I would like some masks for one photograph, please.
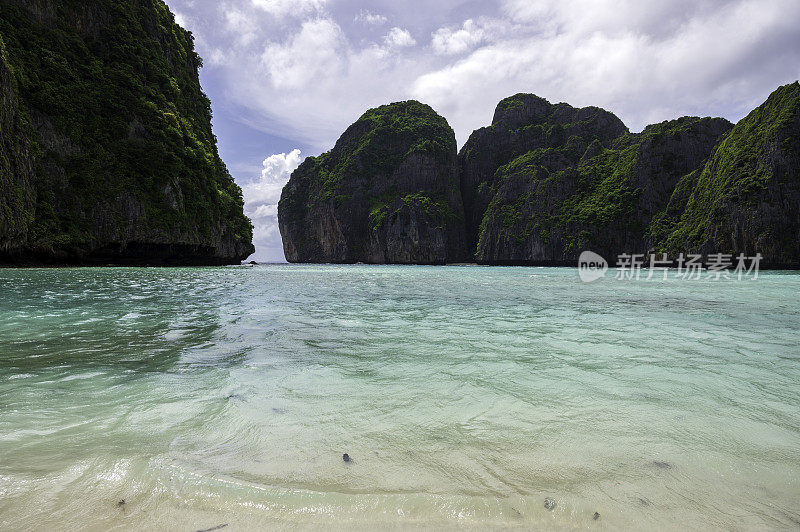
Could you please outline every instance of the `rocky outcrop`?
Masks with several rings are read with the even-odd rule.
[[[603,148],[599,140],[586,147],[586,142],[568,141],[559,146],[534,151],[517,158],[496,172],[493,198],[484,215],[479,235],[476,258],[479,262],[497,264],[576,264],[581,251],[590,250],[612,258],[621,253],[647,253],[652,243],[649,229],[652,219],[665,208],[678,182],[686,175],[703,164],[720,138],[732,125],[723,119],[685,117],[680,119],[649,126],[640,134],[625,134],[613,141],[610,148]]]
[[[465,212],[467,240],[471,256],[475,253],[480,228],[485,212],[497,190],[501,176],[500,169],[518,157],[527,154],[540,155],[549,150],[549,164],[551,168],[573,165],[591,147],[591,152],[597,152],[608,146],[615,139],[628,131],[624,124],[613,114],[597,107],[578,109],[563,103],[553,105],[546,100],[531,94],[518,94],[501,101],[497,106],[491,126],[477,130],[471,135],[459,154],[459,172]],[[558,158],[552,158],[558,152]]]
[[[665,212],[663,225],[667,240],[658,243],[659,248],[670,252],[687,251],[698,253],[744,253],[749,257],[761,252],[768,267],[800,267],[800,85],[796,82],[778,89],[760,106],[739,122],[719,145],[708,162],[688,178],[685,187],[676,190],[670,202],[672,212]]]
[[[307,160],[293,175],[280,202],[281,228],[288,260],[313,262],[442,263],[465,258],[486,264],[575,265],[581,252],[591,250],[613,261],[620,254],[669,253],[674,260],[679,253],[762,255],[762,266],[800,268],[800,83],[779,88],[767,101],[735,126],[721,118],[685,117],[649,126],[640,133],[631,133],[615,115],[596,107],[578,109],[565,104],[552,104],[534,95],[518,94],[499,103],[491,126],[474,132],[454,161],[452,134],[443,119],[416,101],[412,106],[437,124],[434,128],[408,124],[408,102],[371,110],[347,131],[331,152]],[[454,190],[455,181],[460,185],[464,216]],[[424,150],[424,158],[417,145],[445,147]]]
[[[34,204],[33,183],[34,178],[33,157],[30,145],[27,140],[29,133],[27,125],[19,108],[17,85],[7,59],[4,42],[0,36],[0,256],[20,253],[27,241]]]
[[[66,3],[49,0],[1,0],[0,27],[6,50],[0,65],[0,95],[3,99],[0,135],[3,151],[2,208],[0,234],[0,262],[112,263],[133,264],[235,264],[253,252],[251,223],[243,214],[241,192],[219,157],[211,127],[210,103],[201,90],[197,73],[202,61],[194,51],[192,35],[178,26],[162,0],[104,0]]]
[[[463,260],[465,253],[462,200],[457,175],[456,137],[445,120],[429,107],[415,101],[405,101],[369,110],[345,131],[332,150],[317,157],[308,157],[292,175],[282,194],[278,210],[279,222],[286,258],[291,262],[438,264]]]

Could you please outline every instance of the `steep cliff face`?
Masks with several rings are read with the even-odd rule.
[[[671,202],[674,211],[664,214],[663,233],[669,235],[658,244],[665,251],[689,251],[699,253],[746,253],[749,257],[761,252],[766,263],[774,267],[800,267],[800,85],[796,82],[778,89],[760,106],[739,122],[717,148],[706,164],[686,180],[683,190],[676,190]]]
[[[294,173],[283,191],[279,206],[279,224],[287,260],[297,262],[438,264],[463,260],[465,253],[462,204],[457,175],[456,143],[454,133],[445,120],[426,105],[412,100],[384,106],[368,111],[343,134],[330,152],[306,159]]]
[[[33,152],[32,172],[24,170],[24,157],[4,180],[23,190],[30,189],[20,219],[29,221],[24,233],[0,230],[0,245],[4,261],[33,260],[74,263],[116,262],[121,263],[216,264],[237,262],[252,253],[252,226],[242,212],[241,192],[220,160],[211,128],[210,105],[199,84],[198,71],[201,61],[194,51],[192,35],[174,23],[174,18],[162,0],[100,0],[93,2],[42,0],[0,0],[0,33],[5,41],[7,61],[13,73],[13,83],[0,82],[0,92],[6,100],[6,87],[15,85],[21,123],[30,129],[15,153]],[[4,154],[15,141],[4,106],[2,138]]]
[[[702,165],[720,138],[732,126],[726,120],[686,117],[647,127],[641,134],[623,134],[606,150],[598,141],[584,148],[585,144],[568,142],[557,147],[534,151],[519,157],[498,171],[496,191],[484,217],[479,235],[477,255],[478,262],[501,264],[552,263],[575,264],[582,250],[591,250],[612,258],[621,253],[647,253],[651,244],[650,225],[654,217],[665,209],[678,182],[686,175]]]
[[[29,127],[20,111],[17,90],[17,85],[7,60],[4,42],[0,36],[0,255],[19,253],[27,241],[28,234],[32,220],[34,196],[33,191],[33,155],[28,141]]]
[[[613,140],[628,131],[624,124],[613,114],[596,107],[578,109],[562,103],[553,105],[546,100],[531,94],[519,94],[502,100],[497,106],[491,126],[477,130],[471,135],[459,154],[459,171],[464,204],[468,247],[472,256],[475,252],[481,224],[486,210],[497,191],[502,175],[500,169],[520,156],[528,154],[531,161],[541,155],[548,159],[547,167],[553,170],[572,165],[591,147],[591,152],[597,152],[610,145]]]
[[[306,161],[291,178],[280,203],[281,227],[287,256],[291,261],[439,263],[472,258],[484,264],[575,264],[581,252],[590,249],[613,261],[618,255],[668,252],[673,260],[679,253],[763,255],[762,265],[800,268],[800,84],[794,83],[777,89],[766,102],[735,126],[723,119],[687,117],[652,125],[633,135],[614,114],[595,107],[578,109],[521,93],[499,103],[491,126],[474,131],[455,162],[452,133],[443,119],[416,101],[373,109],[348,130],[330,153]],[[464,224],[455,187],[457,181],[463,200]]]

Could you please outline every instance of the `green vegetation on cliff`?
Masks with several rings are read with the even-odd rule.
[[[413,262],[436,263],[463,259],[463,211],[456,167],[456,143],[454,133],[445,120],[428,106],[415,101],[403,101],[368,110],[344,132],[332,150],[317,157],[309,157],[293,174],[282,195],[279,205],[279,217],[286,255],[290,261],[360,262]]]
[[[650,126],[638,134],[623,133],[606,148],[598,137],[571,135],[559,146],[535,149],[518,157],[498,169],[493,179],[492,198],[481,223],[478,241],[478,259],[485,262],[531,262],[544,261],[571,262],[586,248],[613,255],[613,250],[646,251],[649,224],[655,215],[663,209],[675,186],[685,174],[703,162],[719,138],[730,126],[725,120],[685,117],[681,119]]]
[[[202,63],[193,46],[193,36],[177,25],[162,0],[100,0],[89,2],[69,0],[0,1],[0,27],[19,92],[21,107],[37,132],[31,139],[37,150],[36,202],[31,235],[25,247],[36,254],[91,255],[97,248],[124,247],[128,242],[192,246],[209,250],[220,259],[246,255],[251,248],[252,226],[242,211],[242,195],[218,155],[211,124],[210,102],[200,88],[197,72]]]
[[[27,240],[28,232],[33,221],[33,207],[34,197],[32,188],[33,172],[31,147],[27,139],[30,135],[30,124],[20,111],[17,84],[9,64],[4,42],[0,35],[0,253],[4,253],[19,246]]]
[[[455,147],[454,134],[446,121],[428,106],[415,101],[404,101],[368,110],[344,133],[334,149],[315,158],[313,172],[317,174],[320,187],[319,201],[325,201],[335,198],[344,199],[348,196],[336,193],[342,180],[358,179],[364,187],[370,188],[376,180],[386,181],[398,168],[403,161],[416,153],[432,154],[438,161],[448,164],[447,156]],[[400,139],[415,139],[410,145],[397,150]]]
[[[515,214],[523,204],[515,194],[507,190],[498,200],[500,204],[491,205],[498,192],[511,175],[516,186],[521,184],[522,176],[529,175],[541,180],[554,178],[553,174],[576,165],[585,154],[600,152],[619,136],[627,132],[627,128],[615,115],[597,107],[575,108],[565,103],[553,104],[535,95],[521,93],[502,100],[497,106],[491,126],[477,130],[470,137],[459,154],[459,169],[466,219],[467,238],[473,254],[483,232],[487,226],[484,222],[486,214],[497,212],[498,207],[503,211],[504,227],[515,227],[509,236],[520,243],[545,221],[525,221],[521,229],[509,223],[511,214],[519,220],[521,214]],[[529,191],[521,194],[531,197]]]
[[[386,220],[397,214],[404,208],[410,208],[418,210],[438,222],[437,228],[444,228],[449,225],[456,224],[463,221],[462,217],[455,213],[447,198],[441,195],[431,195],[425,192],[417,192],[400,196],[396,195],[392,196],[388,195],[374,201],[369,214],[370,227],[376,231],[382,228]]]
[[[792,263],[800,258],[798,235],[800,221],[798,217],[800,193],[800,85],[796,82],[779,88],[760,106],[739,122],[722,142],[696,178],[696,184],[685,202],[685,209],[662,248],[666,250],[704,250],[713,249],[725,252],[748,252],[765,251],[774,262]]]

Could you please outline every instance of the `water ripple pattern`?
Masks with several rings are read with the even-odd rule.
[[[573,269],[524,268],[270,265],[259,267],[160,269],[117,268],[0,270],[0,529],[207,529],[226,524],[226,531],[269,527],[364,528],[732,529],[798,529],[800,521],[800,274],[763,272],[757,281],[603,281],[583,285]]]

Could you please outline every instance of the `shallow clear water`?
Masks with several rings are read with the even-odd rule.
[[[527,527],[611,529],[797,529],[800,518],[800,274],[764,272],[757,281],[605,281],[583,285],[573,269],[457,267],[279,266],[249,268],[0,270],[0,530],[146,528],[198,530],[228,524],[226,531],[262,527],[376,528],[393,527]],[[544,508],[545,496],[557,501],[553,511]]]

